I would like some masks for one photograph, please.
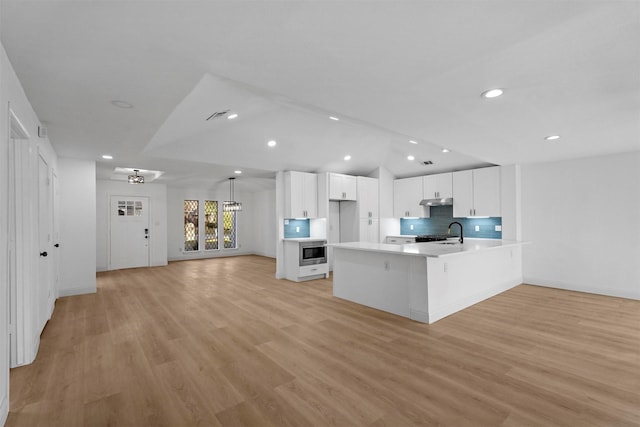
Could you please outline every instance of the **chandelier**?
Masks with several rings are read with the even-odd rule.
[[[228,212],[236,212],[242,210],[242,205],[240,202],[234,201],[234,185],[235,177],[229,178],[230,186],[230,201],[223,201],[223,211]]]
[[[134,169],[135,175],[128,175],[128,183],[133,184],[143,184],[144,182],[144,176],[138,175],[139,169]]]

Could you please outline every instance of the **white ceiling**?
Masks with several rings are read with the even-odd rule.
[[[382,165],[400,178],[485,165],[549,161],[640,150],[640,1],[391,1],[110,1],[0,0],[0,33],[5,49],[39,118],[45,123],[58,155],[98,161],[98,178],[109,178],[116,167],[165,171],[156,181],[186,186],[220,182],[241,168],[238,190],[269,188],[275,170],[332,171],[365,175]],[[480,98],[481,92],[493,87],[505,88],[504,96],[490,100]],[[226,110],[240,114],[234,121],[222,117],[205,121],[213,112]],[[114,107],[112,100],[122,100],[134,105],[130,110]],[[562,135],[556,143],[543,141],[550,134]],[[275,149],[265,146],[269,138],[279,141]],[[110,162],[100,159],[105,152],[115,157]]]

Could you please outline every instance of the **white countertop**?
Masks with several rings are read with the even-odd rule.
[[[380,243],[356,242],[329,244],[329,246],[345,249],[366,251],[406,255],[433,257],[438,257],[467,254],[477,251],[494,249],[520,245],[524,242],[507,240],[491,239],[473,239],[469,238],[464,240],[463,244],[458,243],[452,244],[444,244],[437,242],[414,243],[401,245]]]
[[[283,241],[299,242],[314,241],[326,241],[326,238],[319,238],[311,237],[307,237],[305,238],[283,238]]]

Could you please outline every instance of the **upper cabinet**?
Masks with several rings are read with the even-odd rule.
[[[500,167],[489,167],[479,169],[456,172],[453,172],[453,217],[482,216],[497,217],[501,216],[500,201]]]
[[[313,218],[317,217],[317,174],[291,171],[284,173],[285,206],[284,211],[285,218]]]
[[[355,201],[357,196],[357,185],[355,176],[346,175],[334,173],[329,173],[329,199],[338,201],[345,200]]]
[[[426,210],[419,204],[423,197],[423,177],[415,177],[413,178],[398,179],[394,181],[394,217],[398,218],[403,217],[426,217]]]
[[[357,179],[357,202],[359,214],[359,218],[364,219],[379,218],[379,192],[378,179],[358,176]]]
[[[423,199],[440,199],[453,197],[452,180],[453,180],[451,171],[450,173],[446,173],[424,176],[423,179]]]

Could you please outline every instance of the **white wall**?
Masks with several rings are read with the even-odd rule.
[[[62,220],[60,226],[60,276],[58,292],[58,296],[76,295],[96,292],[96,202],[96,175],[95,162],[63,158],[58,158],[58,173],[60,192],[60,216]]]
[[[244,209],[237,214],[237,237],[238,249],[224,249],[205,251],[195,251],[183,252],[184,242],[184,200],[216,200],[220,202],[229,199],[229,188],[221,186],[217,189],[179,188],[169,187],[167,191],[167,216],[168,260],[178,260],[219,257],[259,253],[255,241],[255,235],[265,223],[256,210],[251,193],[235,192],[234,196],[236,200],[242,203]],[[273,229],[273,221],[269,225]],[[254,224],[256,220],[261,221]]]
[[[251,194],[253,208],[251,213],[253,228],[252,234],[253,238],[253,252],[259,255],[275,258],[278,239],[277,234],[279,229],[275,226],[276,220],[276,196],[275,189]]]
[[[133,196],[149,197],[150,203],[150,266],[158,266],[167,265],[167,188],[165,184],[159,184],[149,183],[134,185],[125,182],[101,180],[96,181],[96,216],[97,220],[96,231],[96,267],[98,272],[108,270],[109,249],[108,245],[109,237],[109,200],[112,195]]]
[[[600,294],[640,299],[640,152],[622,154],[550,163],[523,165],[521,170],[522,210],[522,226],[523,240],[532,242],[523,249],[523,267],[524,281],[528,283]]]

